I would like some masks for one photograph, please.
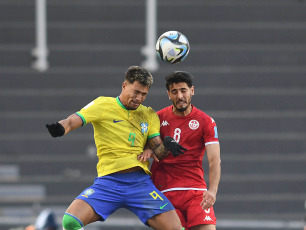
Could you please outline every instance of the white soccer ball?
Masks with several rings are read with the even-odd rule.
[[[182,62],[187,56],[189,52],[190,48],[189,42],[186,36],[183,34],[177,31],[170,31],[163,33],[158,39],[156,45],[156,50],[159,57],[165,62],[173,64]]]

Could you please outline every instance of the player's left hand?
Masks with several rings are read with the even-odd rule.
[[[183,150],[186,151],[187,151],[187,149],[183,147],[175,141],[172,137],[168,136],[166,136],[163,141],[163,145],[165,146],[166,150],[170,151],[173,156],[175,157],[181,155],[179,154],[184,154]]]
[[[159,162],[159,160],[155,154],[154,153],[152,149],[145,149],[141,154],[137,156],[137,159],[140,161],[147,161],[150,157],[153,158],[154,161]]]
[[[212,192],[208,190],[203,192],[203,199],[200,205],[201,205],[204,210],[207,209],[208,209],[213,206],[216,200],[216,195]]]

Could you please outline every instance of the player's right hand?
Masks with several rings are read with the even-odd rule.
[[[154,154],[153,150],[147,148],[147,149],[144,150],[142,154],[141,152],[141,154],[137,156],[137,159],[142,162],[146,161],[150,158],[152,158],[154,161],[159,162],[159,160],[155,154]]]
[[[57,122],[58,123],[46,124],[46,126],[47,128],[52,137],[59,137],[64,135],[65,133],[65,129],[61,124]]]
[[[168,136],[166,136],[163,141],[163,145],[165,146],[166,150],[170,151],[173,156],[175,157],[181,155],[179,154],[184,154],[183,150],[186,151],[187,151],[187,149],[183,147],[175,141],[172,137]]]
[[[204,210],[208,209],[213,206],[216,201],[216,194],[208,190],[203,192],[203,199],[201,203],[200,204]]]

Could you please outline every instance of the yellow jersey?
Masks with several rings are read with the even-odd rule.
[[[160,123],[159,118],[155,111],[152,108],[141,105],[135,110],[129,110],[124,107],[119,98],[109,97],[98,97],[75,114],[80,116],[83,122],[83,126],[90,122],[93,126],[95,143],[97,148],[98,163],[97,168],[98,177],[103,176],[123,170],[138,166],[142,167],[145,172],[150,175],[149,162],[140,162],[136,156],[142,153],[147,140],[148,139],[160,135]]]

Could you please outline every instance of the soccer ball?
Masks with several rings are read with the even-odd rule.
[[[189,52],[190,48],[189,42],[186,36],[183,34],[177,31],[170,31],[163,33],[158,39],[156,45],[156,50],[159,57],[165,62],[173,64],[182,62],[187,56]]]

